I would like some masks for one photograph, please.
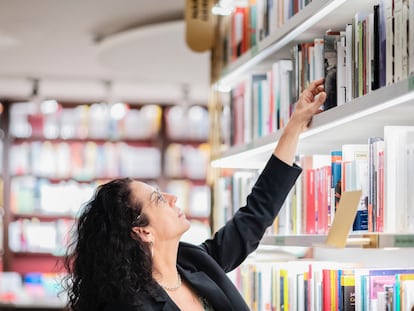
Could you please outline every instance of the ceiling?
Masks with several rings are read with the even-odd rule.
[[[179,101],[183,98],[184,90],[188,90],[188,96],[191,101],[207,101],[208,96],[210,52],[197,53],[190,50],[185,43],[184,0],[70,0],[0,0],[0,98],[25,98],[32,94],[34,81],[38,79],[40,96],[66,100],[99,100],[109,98],[118,100],[141,101]]]

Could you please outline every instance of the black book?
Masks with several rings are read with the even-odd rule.
[[[325,111],[326,110],[337,106],[337,43],[340,39],[340,32],[328,32],[324,37],[324,53],[323,51],[324,59],[324,73],[325,79],[324,86],[327,97],[323,107]]]

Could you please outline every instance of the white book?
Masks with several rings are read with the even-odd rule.
[[[315,80],[315,57],[314,46],[310,46],[308,49],[308,53],[309,53],[308,57],[310,61],[309,62],[309,80],[311,81]]]
[[[406,310],[409,311],[413,309],[414,307],[414,280],[405,280],[402,285],[404,294],[403,296],[403,300],[401,303],[402,307],[403,306],[402,310]]]
[[[386,295],[385,291],[383,291],[377,293],[377,299],[372,299],[373,306],[372,310],[382,311],[386,311]]]
[[[363,277],[369,274],[369,269],[365,269],[359,268],[361,269],[357,269],[354,271],[355,279],[355,311],[362,311],[367,310],[365,306],[365,308],[363,308],[363,299],[368,296],[368,292],[367,291],[366,293],[363,288],[362,277]],[[362,294],[365,292],[365,296]]]
[[[346,34],[342,33],[341,34],[340,40],[337,41],[337,104],[338,106],[344,104],[346,101],[346,45],[346,40],[345,35]]]
[[[408,188],[413,182],[407,178],[412,171],[414,163],[409,161],[412,153],[408,154],[408,148],[412,149],[412,144],[414,144],[414,126],[384,126],[384,141],[385,145],[384,164],[384,176],[385,182],[384,189],[385,197],[384,218],[385,232],[409,232],[409,228],[413,225],[408,223],[408,215],[412,215],[412,201],[408,201],[412,198],[412,189]]]
[[[346,63],[345,67],[346,69],[346,97],[345,101],[348,102],[352,100],[353,98],[353,64],[353,25],[351,24],[347,24],[346,27],[346,44],[345,59]]]
[[[258,273],[260,273],[260,284],[258,284],[259,288],[260,289],[258,293],[260,298],[259,299],[259,303],[258,310],[263,311],[271,311],[272,289],[272,263],[266,263],[264,262],[257,265]]]
[[[256,41],[259,42],[263,40],[264,36],[264,30],[265,32],[264,25],[264,16],[266,1],[264,0],[257,0],[256,5],[256,14],[257,12],[256,21]]]
[[[386,85],[391,85],[394,81],[394,69],[393,71],[394,63],[393,51],[394,47],[394,34],[393,27],[394,23],[393,0],[384,0],[385,8],[386,32]]]
[[[403,57],[404,53],[403,48],[403,43],[404,37],[403,33],[406,32],[403,21],[403,0],[394,0],[394,82],[402,80],[403,76]],[[388,41],[388,36],[387,39]]]
[[[263,81],[260,81],[260,98],[259,105],[261,113],[260,122],[259,126],[261,127],[260,134],[260,136],[265,136],[269,134],[269,111],[270,113],[269,106],[269,81],[265,80],[261,80]]]
[[[407,145],[407,190],[408,188],[407,195],[407,202],[409,202],[408,206],[407,215],[407,232],[414,232],[414,191],[409,191],[414,189],[414,135],[411,131],[409,134]]]
[[[273,34],[277,31],[278,25],[278,20],[277,22],[278,16],[277,7],[278,5],[277,0],[271,0],[273,1],[268,1],[268,20],[269,30],[269,34]]]
[[[323,54],[324,46],[324,42],[323,38],[315,38],[314,41],[314,64],[315,62],[314,69],[314,80],[319,79],[324,77],[324,58]]]
[[[304,284],[304,274],[302,273],[298,273],[297,276],[297,296],[296,300],[297,300],[296,310],[299,311],[305,311],[305,299],[304,301],[305,294],[304,289],[305,291]]]
[[[290,89],[292,73],[293,68],[293,64],[291,60],[280,60],[280,118],[281,127],[285,127],[290,117],[291,96],[291,91]]]

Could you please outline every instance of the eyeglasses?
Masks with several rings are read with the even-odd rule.
[[[156,201],[157,203],[161,202],[163,203],[167,203],[167,199],[164,196],[160,191],[159,188],[157,188],[152,192],[151,197],[151,202]],[[141,214],[139,214],[135,219],[133,222],[133,226],[136,226],[141,216]]]
[[[156,188],[151,195],[151,199],[155,194],[155,200],[158,202],[156,203],[160,202],[167,203],[167,201],[165,197],[163,195],[158,188]],[[151,201],[153,200],[152,198]]]

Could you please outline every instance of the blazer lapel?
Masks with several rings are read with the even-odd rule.
[[[181,274],[189,283],[196,291],[197,293],[208,300],[215,310],[226,311],[231,311],[232,309],[230,302],[224,293],[222,289],[203,272],[201,271],[196,272],[192,272],[185,270],[179,268]]]

